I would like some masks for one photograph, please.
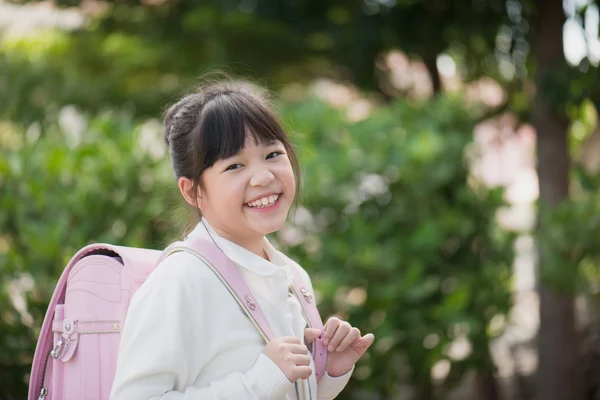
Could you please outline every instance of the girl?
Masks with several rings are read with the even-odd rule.
[[[298,299],[289,293],[292,271],[297,268],[309,283],[308,275],[300,266],[272,247],[265,236],[280,229],[284,224],[299,186],[298,162],[293,148],[278,121],[267,105],[264,94],[255,87],[245,83],[227,81],[208,85],[198,92],[185,97],[168,110],[165,120],[165,139],[168,144],[179,189],[187,203],[195,207],[202,216],[190,235],[210,235],[213,241],[238,268],[277,337],[266,345],[259,333],[215,274],[195,256],[186,252],[175,253],[161,262],[134,296],[130,304],[120,347],[116,375],[111,394],[112,400],[153,399],[297,399],[331,399],[336,397],[348,382],[354,366],[374,340],[373,334],[361,335],[359,330],[336,318],[329,318],[324,329],[324,342],[328,347],[328,360],[325,374],[317,386],[312,358],[307,347],[321,334],[320,330],[307,328]]]

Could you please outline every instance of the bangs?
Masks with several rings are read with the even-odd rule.
[[[231,92],[218,95],[207,103],[202,113],[201,118],[197,127],[199,135],[195,134],[193,136],[199,139],[201,143],[194,143],[194,147],[200,157],[198,158],[200,170],[212,167],[217,161],[231,157],[239,153],[244,147],[248,136],[258,144],[270,144],[278,140],[288,148],[287,138],[282,128],[274,115],[266,106],[255,101],[240,93]]]

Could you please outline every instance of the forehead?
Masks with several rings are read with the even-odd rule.
[[[250,147],[266,147],[274,145],[281,144],[281,141],[274,138],[268,138],[257,135],[250,131],[247,131],[245,136],[243,148],[239,150],[241,151],[245,148]]]

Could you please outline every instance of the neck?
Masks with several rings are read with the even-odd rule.
[[[213,230],[220,236],[230,241],[263,258],[269,261],[266,251],[264,247],[264,236],[241,238],[238,236],[228,233],[228,232],[213,226]]]

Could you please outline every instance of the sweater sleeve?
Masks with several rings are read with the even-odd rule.
[[[343,375],[338,377],[331,377],[326,371],[325,373],[319,382],[317,388],[317,400],[328,400],[336,398],[339,394],[346,386],[354,370],[354,366],[350,371]]]
[[[182,344],[203,343],[202,335],[194,327],[192,321],[203,317],[196,315],[192,318],[191,306],[193,298],[189,290],[179,277],[163,274],[159,279],[155,279],[140,288],[130,304],[120,345],[115,379],[113,383],[110,399],[115,400],[193,400],[226,399],[271,399],[280,397],[293,385],[273,361],[263,354],[259,356],[251,369],[244,373],[232,373],[212,382],[208,386],[200,388],[186,385],[194,379],[190,369],[199,361],[191,359],[193,353]],[[194,309],[195,314],[203,311]]]

